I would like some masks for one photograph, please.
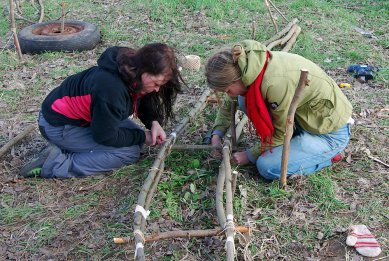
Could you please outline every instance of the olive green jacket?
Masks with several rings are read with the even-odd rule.
[[[305,87],[300,97],[299,103],[295,115],[295,119],[302,128],[307,131],[314,134],[325,134],[336,130],[346,124],[352,113],[352,106],[334,80],[327,75],[321,68],[312,62],[298,55],[285,52],[271,51],[266,70],[263,77],[261,88],[262,97],[267,105],[274,126],[273,147],[278,146],[283,144],[285,128],[288,110],[299,81],[301,69],[307,69],[309,72],[308,76],[309,86]],[[253,40],[246,40],[236,46],[242,47],[242,53],[238,59],[239,66],[243,74],[241,79],[247,88],[256,79],[264,65],[266,50],[265,46]],[[230,105],[231,99],[227,96],[223,101],[219,110],[214,124],[213,129],[225,133],[230,124]],[[249,150],[255,160],[259,155],[259,150],[258,145]]]

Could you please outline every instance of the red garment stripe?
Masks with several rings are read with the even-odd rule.
[[[352,236],[355,236],[359,238],[374,238],[374,235],[370,234],[363,234],[351,233]]]
[[[355,246],[356,248],[361,247],[378,247],[381,245],[377,242],[359,242],[361,243],[357,243]]]

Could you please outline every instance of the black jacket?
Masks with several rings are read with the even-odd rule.
[[[121,79],[117,68],[116,57],[120,47],[110,47],[101,56],[98,61],[98,65],[66,78],[61,85],[53,90],[45,99],[42,105],[42,112],[45,119],[53,126],[62,126],[68,124],[83,127],[91,127],[94,140],[98,143],[108,146],[121,147],[134,145],[144,143],[145,139],[145,134],[143,130],[135,129],[120,128],[119,123],[129,117],[133,112],[133,99],[128,87]],[[142,99],[140,99],[138,115],[147,128],[151,128],[152,121],[156,120],[157,116],[151,115],[146,106],[142,106]]]

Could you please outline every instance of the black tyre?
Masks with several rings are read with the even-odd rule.
[[[39,53],[47,51],[80,51],[93,49],[100,41],[100,32],[96,25],[80,21],[65,21],[65,30],[61,33],[61,21],[49,21],[47,22],[39,23],[28,26],[24,28],[19,32],[18,36],[22,52],[25,53]]]

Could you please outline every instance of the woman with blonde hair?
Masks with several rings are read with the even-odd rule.
[[[309,73],[309,84],[302,93],[295,115],[295,131],[291,140],[289,156],[288,175],[297,174],[308,175],[329,166],[335,161],[340,159],[340,153],[348,144],[350,137],[349,124],[351,120],[352,106],[335,82],[316,64],[298,55],[284,52],[268,51],[264,45],[253,40],[246,40],[229,48],[218,52],[208,60],[205,73],[209,87],[216,91],[223,92],[230,96],[221,103],[213,128],[212,139],[212,145],[217,146],[221,144],[221,140],[230,124],[230,103],[233,99],[237,100],[240,109],[244,111],[253,125],[259,138],[257,145],[244,151],[236,152],[232,154],[232,161],[240,165],[255,164],[261,176],[270,180],[279,179],[281,168],[282,147],[288,109],[291,102],[300,77],[300,69],[307,69]]]

